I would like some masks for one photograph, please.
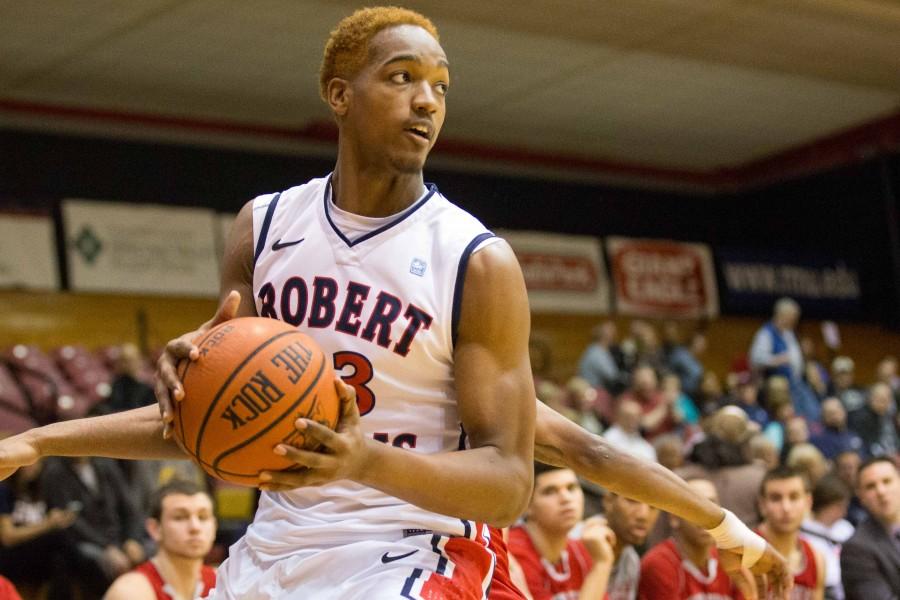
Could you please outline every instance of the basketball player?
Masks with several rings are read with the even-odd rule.
[[[527,353],[529,317],[523,280],[512,251],[423,181],[421,169],[442,125],[449,77],[447,61],[430,21],[414,12],[381,8],[359,11],[338,25],[326,48],[319,88],[340,126],[337,166],[331,175],[248,203],[239,215],[226,245],[220,310],[206,325],[170,343],[159,362],[157,392],[168,429],[172,401],[184,397],[174,367],[178,360],[198,357],[192,342],[199,333],[238,314],[280,318],[309,333],[331,354],[346,384],[338,384],[344,413],[337,433],[300,419],[298,429],[321,442],[325,451],[314,453],[280,445],[274,448],[307,468],[294,473],[262,473],[260,483],[274,493],[264,493],[256,520],[219,572],[218,598],[289,594],[301,586],[306,596],[414,597],[445,592],[480,597],[489,585],[495,557],[487,548],[488,530],[478,523],[507,525],[523,511],[530,493],[535,403]],[[594,439],[573,450],[570,443],[585,438],[556,423],[538,441],[552,460],[570,461],[577,472],[588,471],[648,500],[658,493],[664,508],[717,528],[720,546],[737,550],[736,558],[780,583],[783,564],[777,554],[716,506],[705,504],[658,472],[654,478]],[[95,454],[128,458],[156,458],[182,455],[174,442],[163,439],[159,414],[145,408],[106,417],[58,424],[0,443],[0,464],[13,468],[45,454]]]
[[[562,469],[535,463],[535,485],[523,525],[514,527],[509,532],[509,551],[523,570],[528,590],[534,600],[598,600],[604,597],[614,561],[613,547],[615,536],[604,523],[596,521],[586,523],[578,539],[570,538],[570,532],[584,517],[584,495],[575,473],[569,469]]]
[[[737,591],[735,584],[719,566],[715,542],[706,531],[680,518],[669,515],[673,536],[650,549],[642,558],[638,594],[639,600],[723,600],[736,597]],[[687,482],[690,487],[710,501],[718,503],[718,496],[715,486],[707,479],[692,479]],[[741,579],[740,583],[751,596],[755,592],[749,581]]]
[[[812,502],[810,487],[805,474],[787,467],[777,467],[766,474],[761,484],[758,503],[763,522],[759,525],[759,531],[787,560],[793,574],[794,584],[791,596],[792,600],[822,600],[824,596],[825,569],[824,561],[817,551],[807,542],[798,536],[802,521],[811,510]]]
[[[215,570],[203,564],[204,557],[209,553],[215,539],[216,521],[211,497],[194,482],[173,480],[156,491],[151,501],[150,514],[146,524],[147,531],[158,546],[158,551],[151,559],[115,580],[105,595],[103,600],[184,600],[206,597],[215,584]]]

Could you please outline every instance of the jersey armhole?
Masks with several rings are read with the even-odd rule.
[[[260,231],[254,254],[254,268],[261,254],[265,247],[270,227],[281,193],[279,192],[273,197],[268,206],[260,227]]]
[[[463,290],[468,263],[471,256],[474,252],[498,240],[492,232],[485,232],[478,235],[470,241],[461,254],[454,287],[452,307],[451,328],[451,336],[452,346],[455,348],[458,335],[458,328],[461,311]]]

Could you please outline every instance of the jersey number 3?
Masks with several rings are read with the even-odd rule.
[[[368,414],[375,406],[375,395],[367,385],[373,378],[373,367],[371,363],[364,355],[350,351],[340,351],[333,354],[333,362],[335,371],[341,371],[348,365],[353,368],[352,373],[339,375],[344,382],[354,388],[359,412],[361,416]]]

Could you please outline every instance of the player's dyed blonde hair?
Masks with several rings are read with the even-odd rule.
[[[325,47],[319,74],[319,88],[322,99],[327,101],[327,87],[330,80],[336,77],[349,78],[356,74],[365,64],[368,57],[368,43],[380,30],[399,25],[414,25],[423,28],[437,40],[439,39],[437,30],[430,20],[419,13],[407,9],[391,6],[360,9],[340,21],[337,26],[331,33]]]

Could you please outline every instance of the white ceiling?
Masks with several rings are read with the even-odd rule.
[[[699,174],[735,168],[900,112],[900,2],[894,0],[575,0],[495,2],[488,0],[408,1],[436,22],[452,66],[453,81],[443,138],[476,146]],[[329,120],[317,93],[316,76],[323,43],[333,25],[359,4],[343,1],[285,0],[52,0],[42,1],[0,0],[0,102],[0,124],[42,126],[61,123],[52,110],[24,117],[14,103],[95,109],[110,114],[164,116],[259,126],[242,141],[257,144],[274,128],[297,129]]]

